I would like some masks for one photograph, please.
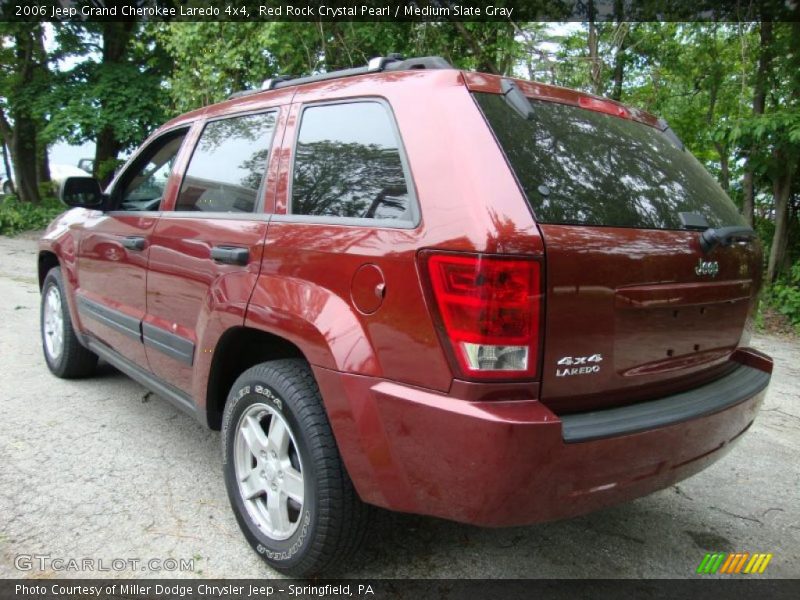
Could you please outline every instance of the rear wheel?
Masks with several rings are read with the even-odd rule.
[[[61,269],[57,267],[50,270],[45,278],[42,290],[40,316],[40,323],[43,351],[47,365],[51,372],[60,378],[75,378],[89,376],[96,367],[98,357],[81,344],[73,327],[68,308]]]
[[[366,530],[368,508],[357,496],[343,465],[311,370],[303,360],[291,359],[266,362],[245,371],[237,380],[231,390],[225,408],[222,431],[224,476],[230,501],[242,531],[251,545],[269,565],[285,574],[300,577],[319,573],[350,557],[360,546]]]

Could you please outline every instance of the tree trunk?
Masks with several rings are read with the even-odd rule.
[[[624,75],[624,54],[625,46],[623,42],[617,50],[615,54],[614,62],[613,83],[611,98],[619,102],[622,98],[622,87]]]
[[[766,20],[760,24],[760,50],[753,99],[753,115],[758,116],[764,113],[768,83],[769,73],[771,67],[772,55],[773,23]],[[754,146],[746,152],[743,182],[743,202],[742,213],[747,223],[752,227],[754,220],[754,207],[755,189],[753,172],[750,158],[758,149]]]
[[[602,72],[598,50],[598,34],[595,22],[595,12],[593,2],[589,1],[589,17],[588,47],[589,59],[589,75],[592,92],[598,95],[602,95],[602,80],[601,78]]]
[[[709,99],[706,117],[707,129],[712,132],[714,128],[715,115],[716,107],[723,78],[722,73],[715,68],[708,78],[709,84]],[[729,166],[728,145],[715,141],[714,140],[713,145],[718,154],[720,165],[720,184],[727,193],[729,190]],[[714,39],[714,44],[712,54],[712,58],[717,59],[716,38],[716,26],[713,31]]]
[[[730,188],[730,170],[728,153],[729,153],[727,145],[715,142],[714,145],[719,157],[720,163],[720,183],[725,192],[729,194]]]
[[[49,162],[48,149],[47,145],[43,143],[38,143],[37,152],[39,156],[37,162],[37,175],[39,183],[51,183],[51,176]]]
[[[789,205],[787,211],[787,221],[788,221],[786,238],[787,242],[782,264],[780,264],[778,270],[782,273],[790,273],[793,265],[793,254],[789,247],[794,247],[795,241],[800,231],[800,221],[798,221],[798,195],[790,195]]]
[[[15,191],[19,199],[23,202],[38,204],[41,200],[39,193],[37,179],[36,123],[33,119],[17,115],[14,124],[10,148],[13,159]]]
[[[51,183],[51,178],[48,151],[48,144],[41,139],[41,137],[37,137],[37,152],[39,156],[37,163],[37,171],[38,183]],[[47,52],[45,48],[43,32],[40,28],[33,39],[35,55],[39,57],[35,65],[35,69],[38,74],[46,80],[48,73],[47,56]],[[47,123],[45,118],[41,116],[36,116],[37,130],[41,130],[45,127]]]
[[[103,45],[102,64],[105,68],[125,62],[129,42],[136,22],[105,22],[102,28]],[[117,159],[122,146],[116,135],[114,128],[106,125],[100,132],[96,141],[94,172],[95,177],[99,179],[102,185],[107,184],[113,177],[113,164]],[[111,109],[104,100],[100,102],[100,110],[104,112]]]
[[[114,131],[111,127],[107,126],[100,131],[96,140],[96,144],[94,168],[94,176],[101,182],[101,186],[104,187],[110,182],[114,174],[114,169],[110,166],[112,161],[116,160],[121,149],[121,144],[117,139]]]
[[[496,40],[502,38],[503,44],[499,47],[497,61],[499,69],[503,75],[513,75],[514,57],[514,53],[509,50],[509,46],[507,42],[515,39],[516,33],[514,26],[510,23],[500,23],[497,32]]]
[[[625,53],[627,47],[626,42],[627,33],[629,25],[624,23],[623,4],[623,0],[614,0],[614,13],[616,24],[615,36],[616,46],[614,58],[613,82],[611,98],[617,101],[621,101],[622,97],[622,89],[624,77]]]
[[[754,227],[754,196],[755,192],[754,187],[754,178],[753,173],[749,166],[749,154],[746,158],[746,170],[743,176],[743,190],[742,213],[746,222],[750,227]]]
[[[784,259],[788,242],[789,220],[789,204],[794,174],[791,165],[782,176],[774,180],[773,191],[775,206],[775,230],[769,256],[767,272],[767,282],[772,283],[778,278],[785,263]]]
[[[41,199],[38,190],[36,141],[38,134],[38,124],[28,104],[16,101],[9,109],[9,114],[13,124],[13,129],[2,114],[4,137],[10,138],[9,149],[11,153],[14,171],[14,180],[15,190],[19,199],[24,202],[39,203]],[[34,50],[41,45],[42,30],[40,25],[21,31],[14,35],[15,58],[19,74],[19,85],[24,87],[33,85],[36,66]]]

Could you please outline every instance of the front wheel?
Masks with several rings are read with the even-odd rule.
[[[233,385],[225,406],[222,431],[224,475],[229,498],[239,525],[250,544],[268,564],[280,572],[297,577],[311,576],[330,569],[353,554],[361,544],[366,531],[368,508],[358,498],[343,465],[312,373],[306,362],[296,359],[266,362],[246,370]]]
[[[60,378],[74,378],[87,376],[94,372],[99,357],[82,345],[73,327],[68,308],[61,269],[57,266],[48,272],[43,283],[41,300],[40,323],[43,350],[47,365],[51,372]]]

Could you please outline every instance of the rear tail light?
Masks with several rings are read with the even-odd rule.
[[[430,252],[424,252],[422,262],[429,281],[439,332],[460,374],[471,379],[535,378],[538,360],[541,294],[540,287],[540,262],[526,258]]]

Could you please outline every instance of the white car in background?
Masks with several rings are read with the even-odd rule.
[[[50,172],[51,180],[56,188],[66,178],[76,176],[88,177],[92,175],[84,170],[74,166],[65,164],[50,164]],[[10,176],[5,176],[0,179],[0,189],[4,195],[14,194],[14,185]]]
[[[54,183],[59,184],[67,177],[79,176],[86,177],[92,174],[78,167],[64,164],[50,164],[50,171],[51,179]]]

